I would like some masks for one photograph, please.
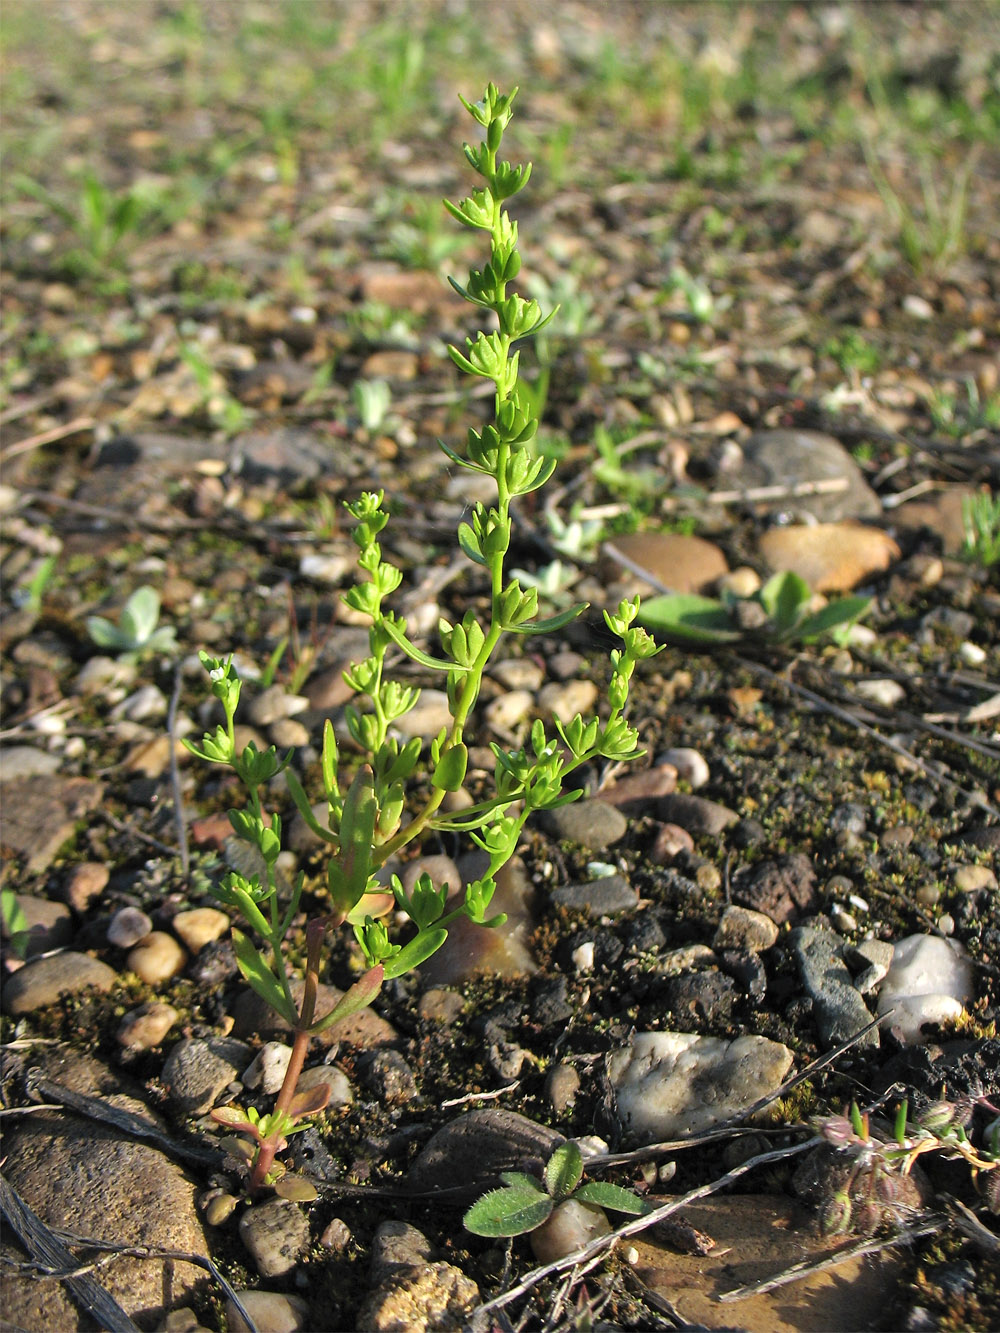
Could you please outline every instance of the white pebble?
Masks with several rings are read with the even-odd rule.
[[[965,664],[972,667],[980,666],[986,661],[987,653],[981,646],[970,641],[964,641],[959,648],[959,655]]]
[[[576,948],[571,955],[572,960],[578,972],[590,971],[594,965],[595,947],[593,941],[587,941]]]
[[[270,1041],[263,1046],[242,1076],[242,1081],[250,1088],[260,1088],[264,1094],[275,1094],[280,1090],[292,1053],[292,1048],[280,1042]]]
[[[667,750],[657,758],[657,766],[668,764],[676,769],[679,777],[687,781],[694,790],[708,783],[710,775],[709,765],[699,751],[689,747],[676,747]]]
[[[490,702],[485,711],[486,721],[491,728],[503,732],[509,731],[523,721],[533,706],[534,697],[529,690],[517,689],[499,696]]]
[[[107,938],[110,943],[121,948],[130,948],[149,935],[152,930],[152,922],[148,915],[136,907],[125,907],[116,912],[109,924],[107,931]]]
[[[893,1030],[898,1030],[907,1044],[918,1044],[925,1040],[921,1030],[923,1024],[954,1019],[961,1015],[964,1004],[972,995],[972,968],[962,947],[938,936],[912,935],[898,942],[894,947],[893,960],[879,993],[878,1014],[894,1010],[889,1022]]]
[[[339,554],[306,554],[300,560],[300,573],[305,577],[320,583],[335,585],[340,583],[352,567],[352,561],[348,556]]]

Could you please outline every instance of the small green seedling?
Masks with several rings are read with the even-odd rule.
[[[965,535],[961,554],[965,560],[989,568],[1000,562],[1000,494],[984,491],[963,500],[963,523]]]
[[[118,625],[102,617],[94,616],[87,617],[86,626],[91,639],[98,647],[115,651],[122,660],[137,661],[144,657],[158,653],[172,654],[176,649],[176,631],[171,625],[157,628],[160,606],[159,594],[151,587],[145,584],[133,593],[123,607]]]
[[[725,645],[740,642],[761,642],[767,644],[812,643],[829,633],[840,645],[846,641],[850,628],[870,607],[871,599],[859,595],[837,599],[814,611],[809,610],[812,594],[806,582],[798,575],[788,571],[775,574],[753,597],[745,598],[724,595],[720,600],[697,594],[670,594],[653,598],[643,604],[639,617],[646,626],[673,640],[707,646]]]
[[[583,1176],[583,1158],[576,1144],[570,1141],[557,1147],[546,1164],[541,1182],[527,1173],[510,1171],[500,1173],[505,1187],[488,1192],[469,1208],[463,1219],[466,1229],[475,1234],[491,1238],[510,1237],[533,1232],[549,1218],[557,1205],[570,1199],[600,1208],[630,1215],[640,1215],[650,1211],[649,1206],[630,1190],[605,1182],[580,1183]]]

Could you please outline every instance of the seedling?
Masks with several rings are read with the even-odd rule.
[[[1000,495],[984,491],[963,500],[963,523],[965,534],[962,551],[963,558],[988,568],[1000,562]]]
[[[346,709],[346,727],[361,759],[349,776],[329,720],[325,728],[320,768],[326,820],[319,819],[291,764],[294,752],[237,748],[234,722],[242,685],[232,662],[201,655],[226,719],[191,752],[233,769],[247,790],[249,805],[228,813],[237,837],[254,849],[261,871],[256,878],[232,871],[215,894],[240,913],[247,927],[232,932],[236,960],[246,981],[293,1030],[292,1055],[271,1119],[254,1121],[236,1108],[221,1108],[215,1118],[245,1131],[252,1192],[277,1181],[276,1155],[301,1119],[326,1104],[317,1097],[304,1111],[295,1091],[311,1038],[373,1002],[384,980],[402,976],[427,960],[445,941],[450,926],[462,917],[488,927],[504,920],[488,914],[498,874],[514,853],[531,813],[564,804],[581,793],[564,789],[567,776],[600,756],[615,762],[639,756],[637,732],[623,718],[635,664],[659,650],[648,634],[634,625],[639,603],[624,601],[605,621],[623,645],[612,652],[607,721],[577,717],[550,735],[541,719],[533,723],[528,744],[510,752],[494,744],[494,793],[458,812],[442,813],[443,798],[463,785],[469,758],[465,734],[488,664],[506,635],[533,635],[563,628],[584,608],[576,605],[546,619],[538,618],[538,592],[506,576],[514,499],[540,489],[554,471],[555,461],[534,455],[530,446],[539,425],[522,398],[515,342],[536,334],[548,321],[537,302],[508,291],[520,268],[517,227],[503,205],[527,183],[530,169],[497,159],[516,91],[504,96],[491,84],[480,103],[462,102],[484,135],[477,147],[465,145],[465,157],[484,182],[459,204],[445,204],[458,222],[489,237],[489,259],[454,288],[493,320],[493,328],[448,351],[459,369],[494,385],[493,420],[479,429],[469,428],[464,453],[440,445],[455,466],[493,479],[496,504],[477,503],[458,530],[458,544],[489,586],[489,609],[482,621],[472,609],[455,625],[441,617],[437,631],[443,656],[433,656],[408,638],[406,621],[384,605],[403,580],[401,571],[384,558],[379,538],[389,521],[382,492],[367,492],[348,505],[361,579],[343,597],[346,606],[369,619],[369,655],[343,672],[358,701]],[[301,874],[286,904],[279,902],[277,861],[281,848],[281,819],[264,815],[266,785],[281,771],[300,816],[330,850],[321,908],[306,925],[307,952],[301,1000],[294,995],[284,948],[305,890]],[[487,854],[488,867],[453,900],[424,873],[408,894],[395,874],[385,887],[377,874],[390,857],[428,832],[466,833]],[[445,680],[451,719],[430,742],[425,760],[420,736],[402,742],[394,725],[416,705],[419,689],[389,677],[386,659],[397,650]],[[366,969],[330,1012],[317,1017],[316,1006],[326,933],[350,926]],[[411,925],[404,944],[392,939],[386,921],[395,908]]]
[[[788,571],[775,574],[753,597],[741,598],[725,595],[719,599],[696,594],[669,594],[653,598],[643,605],[640,618],[645,625],[673,640],[709,646],[754,641],[772,644],[811,643],[830,633],[838,643],[844,644],[851,627],[870,607],[870,599],[859,596],[839,598],[814,611],[809,610],[812,594],[807,583],[798,575]]]
[[[546,1164],[541,1181],[526,1173],[511,1170],[500,1174],[506,1188],[490,1191],[469,1208],[463,1219],[466,1229],[477,1235],[494,1238],[516,1236],[534,1231],[548,1219],[559,1204],[570,1199],[596,1207],[630,1215],[641,1215],[651,1209],[631,1191],[607,1182],[581,1182],[583,1175],[583,1158],[576,1144],[569,1140],[556,1148]]]
[[[134,661],[158,653],[172,654],[176,649],[176,631],[171,625],[157,628],[160,606],[159,594],[151,587],[145,584],[133,593],[123,607],[118,625],[102,617],[90,615],[86,622],[88,633],[98,647],[115,651],[122,660]]]

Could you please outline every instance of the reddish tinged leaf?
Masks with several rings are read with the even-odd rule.
[[[328,1083],[324,1082],[295,1093],[291,1101],[288,1112],[289,1116],[296,1121],[320,1112],[325,1108],[329,1101],[332,1086]]]

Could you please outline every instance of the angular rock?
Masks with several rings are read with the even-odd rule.
[[[806,925],[791,932],[790,942],[805,989],[814,1002],[814,1011],[820,1036],[825,1047],[832,1048],[852,1038],[872,1021],[872,1016],[855,986],[842,955],[843,942],[836,933],[820,926]],[[868,1032],[857,1044],[860,1048],[876,1048],[880,1045],[878,1028]]]
[[[770,861],[762,862],[749,870],[737,872],[733,881],[733,897],[740,903],[771,918],[778,925],[794,919],[802,912],[811,910],[816,904],[815,886],[816,876],[810,859],[804,853],[793,853]]]
[[[953,1021],[962,1015],[965,1003],[973,994],[971,965],[961,945],[938,936],[912,935],[895,943],[892,962],[879,991],[878,1010],[879,1015],[893,1011],[888,1025],[909,1044],[924,1041],[922,1024]]]

